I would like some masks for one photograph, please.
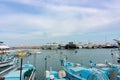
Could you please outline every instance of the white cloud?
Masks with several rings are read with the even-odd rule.
[[[67,14],[62,14],[62,13],[58,16],[54,15],[50,16],[38,15],[22,14],[7,15],[3,16],[2,16],[0,21],[1,27],[7,28],[9,25],[9,30],[17,32],[17,31],[20,32],[23,30],[29,31],[27,32],[30,34],[26,34],[26,36],[31,37],[37,35],[35,36],[40,36],[44,37],[44,35],[47,37],[51,37],[64,36],[69,35],[75,33],[79,33],[77,32],[83,33],[87,32],[93,29],[100,28],[98,27],[103,27],[105,25],[111,24],[112,22],[116,22],[119,18],[119,16],[117,20],[116,19],[116,18],[107,12],[106,11],[104,12],[100,12],[98,9],[98,12],[93,13],[95,14],[91,14],[87,16],[87,14],[85,14],[82,16],[75,12],[73,14],[65,12]],[[35,29],[35,33],[34,31],[29,32],[30,29]],[[79,16],[84,18],[78,18],[75,16]],[[42,33],[37,32],[37,34],[36,35],[36,31],[40,31]],[[22,35],[21,37],[23,37]]]
[[[0,27],[2,31],[3,29],[3,34],[1,35],[2,37],[6,36],[10,36],[6,38],[15,38],[20,39],[24,38],[31,39],[43,38],[47,38],[63,36],[67,36],[73,34],[81,33],[82,34],[101,28],[108,27],[108,25],[113,24],[111,23],[116,23],[120,21],[120,17],[119,15],[120,13],[119,8],[114,9],[110,7],[107,4],[107,9],[103,9],[94,7],[84,7],[78,6],[62,5],[57,5],[50,3],[50,4],[46,2],[35,0],[37,1],[31,0],[11,0],[18,3],[25,4],[36,7],[38,11],[42,11],[38,8],[40,7],[45,8],[43,9],[47,12],[43,12],[46,14],[40,14],[24,13],[20,13],[8,14],[0,15]],[[21,31],[27,31],[23,34],[20,34],[23,32]],[[84,2],[83,2],[84,4],[87,0]],[[106,2],[105,5],[106,7]],[[7,8],[6,5],[5,7]],[[6,33],[9,32],[11,33]],[[116,4],[115,2],[114,4]],[[15,33],[17,34],[14,34]]]

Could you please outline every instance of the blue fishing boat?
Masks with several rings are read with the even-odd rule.
[[[0,57],[0,69],[2,67],[14,65],[17,63],[17,57],[16,59],[14,54],[5,54],[1,56]]]
[[[29,64],[25,64],[21,67],[23,68],[17,68],[11,71],[7,74],[6,74],[0,79],[3,80],[34,80],[35,76],[35,67],[33,65]],[[20,75],[21,72],[21,77]]]
[[[17,60],[19,59],[15,58],[13,59],[1,60],[0,64],[0,68],[7,66],[16,65],[17,64]]]
[[[109,80],[108,76],[100,70],[98,68],[92,67],[91,68],[83,66],[80,66],[80,64],[76,64],[74,63],[68,62],[65,60],[61,60],[63,59],[60,60],[64,70],[65,70],[66,74],[66,77],[70,80]]]
[[[92,67],[95,67],[102,71],[104,73],[108,76],[110,80],[120,80],[120,74],[119,69],[120,71],[120,65],[110,63],[106,62],[105,64],[99,64],[101,63],[97,64],[96,64],[91,61],[90,60],[90,64],[92,64]],[[93,66],[93,65],[94,65],[95,66]]]
[[[111,55],[113,56],[114,55],[113,51],[116,52],[114,51],[118,51],[116,55],[117,59],[117,62],[120,63],[120,40],[114,39],[114,42],[115,40],[118,45],[118,49],[116,50],[111,50]]]

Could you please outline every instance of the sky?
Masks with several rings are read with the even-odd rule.
[[[120,4],[120,0],[0,0],[0,41],[2,41],[6,43],[11,46],[32,45],[39,45],[44,44],[48,42],[66,43],[70,41],[77,42],[81,42],[86,43],[90,42],[97,43],[114,42],[113,39],[118,38],[120,37]]]

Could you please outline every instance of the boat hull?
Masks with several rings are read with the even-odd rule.
[[[0,68],[13,65],[17,62],[17,59],[12,59],[12,60],[4,62],[1,62],[0,64]]]
[[[66,73],[66,78],[69,80],[86,80],[84,79],[80,79],[76,77],[72,74],[68,73],[70,72],[65,71]]]

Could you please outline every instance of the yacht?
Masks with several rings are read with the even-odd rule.
[[[2,42],[0,42],[0,67],[3,67],[13,65],[16,63],[16,59],[14,58],[14,54],[9,52],[10,48],[10,47]]]

